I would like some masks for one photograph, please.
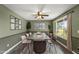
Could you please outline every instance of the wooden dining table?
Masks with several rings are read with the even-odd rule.
[[[35,33],[31,35],[28,39],[32,40],[33,44],[33,51],[38,54],[43,53],[45,52],[46,48],[46,43],[48,39],[49,41],[50,37],[44,33],[39,34]]]

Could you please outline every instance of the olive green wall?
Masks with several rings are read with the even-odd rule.
[[[79,32],[78,34],[79,28],[79,5],[73,9],[74,13],[72,13],[72,50],[76,52],[77,53],[79,53],[79,49],[78,51],[79,45]]]
[[[79,33],[77,32],[79,29],[79,5],[73,9],[74,13],[72,13],[72,36],[75,37],[79,38]]]
[[[24,25],[26,25],[26,21],[21,17],[7,8],[2,5],[0,5],[0,38],[8,36],[19,33],[27,31],[26,30],[26,26]],[[10,15],[12,15],[22,20],[22,30],[10,30]]]

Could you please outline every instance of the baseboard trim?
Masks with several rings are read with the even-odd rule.
[[[2,54],[7,54],[17,46],[21,43],[21,41],[17,43],[9,49]]]
[[[78,54],[73,51],[70,51],[65,45],[60,42],[61,41],[56,40],[57,42],[67,50],[74,54]]]

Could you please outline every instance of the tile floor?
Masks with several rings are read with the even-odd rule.
[[[71,54],[67,51],[65,49],[64,51],[62,47],[55,42],[53,40],[52,44],[51,44],[47,42],[46,49],[46,51],[42,54]],[[29,48],[28,50],[27,47],[23,48],[25,49],[21,51],[20,54],[35,54],[35,53],[32,48],[32,43],[31,45],[30,43]]]

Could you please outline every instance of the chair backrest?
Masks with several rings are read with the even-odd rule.
[[[52,43],[52,41],[50,40],[48,40],[48,43]]]
[[[22,43],[31,43],[31,40],[28,40],[26,36],[24,34],[22,37],[21,35]]]
[[[30,35],[32,35],[31,31],[29,34]]]
[[[22,34],[21,39],[26,39],[26,37],[27,36],[23,35]]]
[[[26,36],[29,37],[29,33],[26,33]]]
[[[37,32],[37,34],[41,34],[41,32]]]
[[[26,43],[27,39],[25,35],[23,35],[21,36],[22,42],[22,43]]]

